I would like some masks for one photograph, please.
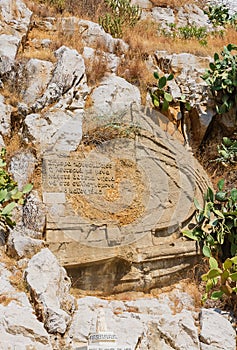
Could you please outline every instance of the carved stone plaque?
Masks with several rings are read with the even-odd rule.
[[[202,189],[207,185],[207,178],[202,176],[198,164],[190,152],[186,151],[184,147],[158,128],[151,131],[148,125],[135,128],[128,123],[100,129],[100,138],[96,132],[90,134],[90,140],[81,144],[77,151],[69,154],[54,153],[45,155],[43,161],[43,180],[44,200],[48,208],[48,222],[55,226],[51,229],[62,232],[68,238],[86,245],[97,247],[112,247],[124,245],[137,241],[149,232],[164,229],[170,232],[178,227],[190,217],[194,211],[193,198],[202,196]]]

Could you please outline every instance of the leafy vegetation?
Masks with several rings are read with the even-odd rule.
[[[234,24],[236,20],[236,16],[232,16],[229,14],[229,10],[227,6],[224,4],[220,5],[214,5],[216,6],[210,5],[207,10],[204,10],[205,14],[207,14],[213,26],[224,26],[228,24]]]
[[[26,184],[20,192],[18,189],[17,184],[12,178],[12,177],[7,170],[5,155],[7,151],[3,148],[0,153],[0,221],[3,226],[12,228],[16,224],[12,219],[12,210],[19,204],[23,204],[25,195],[31,191],[33,186],[32,184]]]
[[[174,39],[178,38],[181,39],[185,40],[196,39],[201,43],[199,44],[205,45],[207,44],[207,40],[208,35],[206,27],[198,27],[194,25],[187,25],[183,27],[177,27],[175,23],[172,23],[168,25],[168,29],[169,30],[165,29],[160,30],[160,33],[165,36]]]
[[[98,18],[100,24],[106,32],[110,33],[113,37],[118,38],[122,37],[123,33],[123,28],[125,25],[129,27],[133,27],[137,23],[140,18],[141,14],[141,8],[137,5],[131,5],[131,0],[104,0],[107,5],[110,11],[103,16]]]
[[[206,282],[206,291],[202,298],[202,301],[205,302],[209,296],[213,300],[217,300],[221,298],[225,295],[232,298],[236,299],[237,287],[237,256],[231,258],[227,258],[222,264],[218,264],[218,261],[213,257],[209,257],[209,265],[210,269],[206,274],[202,275],[202,280]]]
[[[226,163],[233,164],[237,163],[237,140],[231,139],[227,137],[223,137],[223,140],[221,146],[218,146],[218,153],[220,157],[219,157],[214,161],[219,162],[226,164]]]
[[[196,198],[194,201],[196,208],[196,225],[190,230],[183,230],[184,236],[199,242],[202,247],[202,251],[205,257],[209,259],[210,270],[201,277],[206,283],[206,293],[203,298],[204,302],[207,298],[210,291],[218,285],[220,289],[217,294],[215,290],[211,295],[213,299],[222,297],[224,293],[228,295],[232,293],[236,293],[237,269],[237,189],[235,188],[229,191],[224,189],[224,181],[223,179],[218,182],[218,190],[215,194],[209,187],[205,196],[204,207],[201,207]],[[234,282],[234,288],[232,282]]]
[[[167,76],[159,76],[158,72],[154,72],[154,78],[157,79],[157,87],[154,91],[150,91],[150,96],[151,94],[152,101],[155,107],[159,108],[164,111],[167,111],[170,103],[173,99],[172,95],[168,92],[168,89],[167,82],[170,81],[174,78],[173,74],[171,74]]]
[[[207,83],[210,87],[212,93],[217,103],[216,108],[218,114],[222,114],[228,112],[232,107],[236,105],[237,101],[237,55],[232,53],[233,50],[237,50],[237,46],[232,44],[227,45],[229,46],[225,46],[221,54],[222,58],[216,52],[214,55],[214,62],[210,62],[209,68],[206,72],[202,77]]]

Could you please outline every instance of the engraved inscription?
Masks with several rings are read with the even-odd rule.
[[[49,192],[65,192],[66,194],[93,195],[99,195],[103,193],[103,189],[115,189],[115,172],[113,164],[109,163],[88,161],[89,160],[82,161],[75,158],[73,159],[66,157],[64,158],[49,158],[44,160],[43,168],[43,180],[44,188]]]

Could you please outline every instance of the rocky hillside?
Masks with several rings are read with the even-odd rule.
[[[90,334],[112,332],[118,337],[116,346],[110,349],[151,350],[193,349],[210,350],[232,350],[236,349],[235,319],[231,310],[225,311],[222,303],[201,305],[202,283],[199,289],[200,275],[209,269],[201,261],[201,253],[195,243],[182,237],[181,230],[193,224],[195,208],[193,202],[194,197],[203,203],[203,195],[212,180],[214,185],[221,176],[226,176],[228,186],[236,185],[236,164],[209,162],[218,157],[217,147],[223,137],[236,138],[236,107],[218,115],[215,98],[206,80],[201,78],[212,61],[214,52],[223,50],[223,45],[236,44],[236,24],[232,21],[215,26],[206,12],[206,4],[193,1],[169,1],[157,0],[133,1],[135,22],[125,23],[121,28],[101,20],[109,8],[100,1],[82,1],[81,6],[68,1],[31,2],[0,0],[0,145],[6,149],[6,163],[2,152],[0,191],[1,212],[0,249],[0,326],[1,330],[0,349],[86,349]],[[235,1],[227,2],[230,20],[236,9]],[[10,199],[20,205],[6,205]],[[169,108],[162,108],[165,99]],[[206,169],[206,174],[196,157]],[[95,349],[95,344],[87,348]]]

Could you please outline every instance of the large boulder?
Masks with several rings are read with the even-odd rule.
[[[94,89],[91,95],[92,108],[93,112],[97,115],[105,116],[112,115],[121,115],[125,113],[130,109],[132,104],[141,104],[141,98],[140,94],[139,89],[122,78],[114,75],[110,75],[102,80],[98,87]]]
[[[36,100],[31,109],[36,112],[39,111],[45,107],[60,100],[58,108],[62,107],[62,104],[66,105],[70,109],[69,105],[77,99],[77,109],[83,109],[85,101],[85,94],[87,90],[85,71],[85,66],[84,61],[81,55],[75,50],[70,49],[62,45],[55,53],[56,59],[57,57],[57,62],[51,78],[46,90],[40,98]],[[72,108],[76,109],[74,105]],[[65,100],[64,102],[63,97]]]
[[[37,114],[31,114],[26,117],[24,121],[24,133],[25,139],[31,141],[38,146],[40,151],[43,152],[51,150],[63,151],[67,152],[68,151],[75,150],[79,144],[82,136],[82,117],[81,113],[76,110],[71,114],[70,111],[56,110],[58,109],[47,112],[44,116]]]
[[[45,326],[49,333],[56,333],[65,334],[67,327],[71,320],[71,315],[74,311],[75,308],[74,299],[69,293],[70,284],[70,280],[65,271],[59,264],[55,256],[51,253],[49,249],[45,248],[31,258],[25,271],[25,279],[30,292],[31,297],[35,307],[38,317],[43,320]]]
[[[24,292],[20,292],[15,289],[10,281],[16,279],[20,280],[20,277],[11,273],[4,264],[0,263],[0,317],[1,345],[1,349],[5,350],[6,349],[14,350],[15,349],[24,350],[28,348],[43,350],[48,350],[52,349],[50,342],[49,336],[42,323],[37,319],[25,293]],[[15,267],[15,274],[17,271]]]

